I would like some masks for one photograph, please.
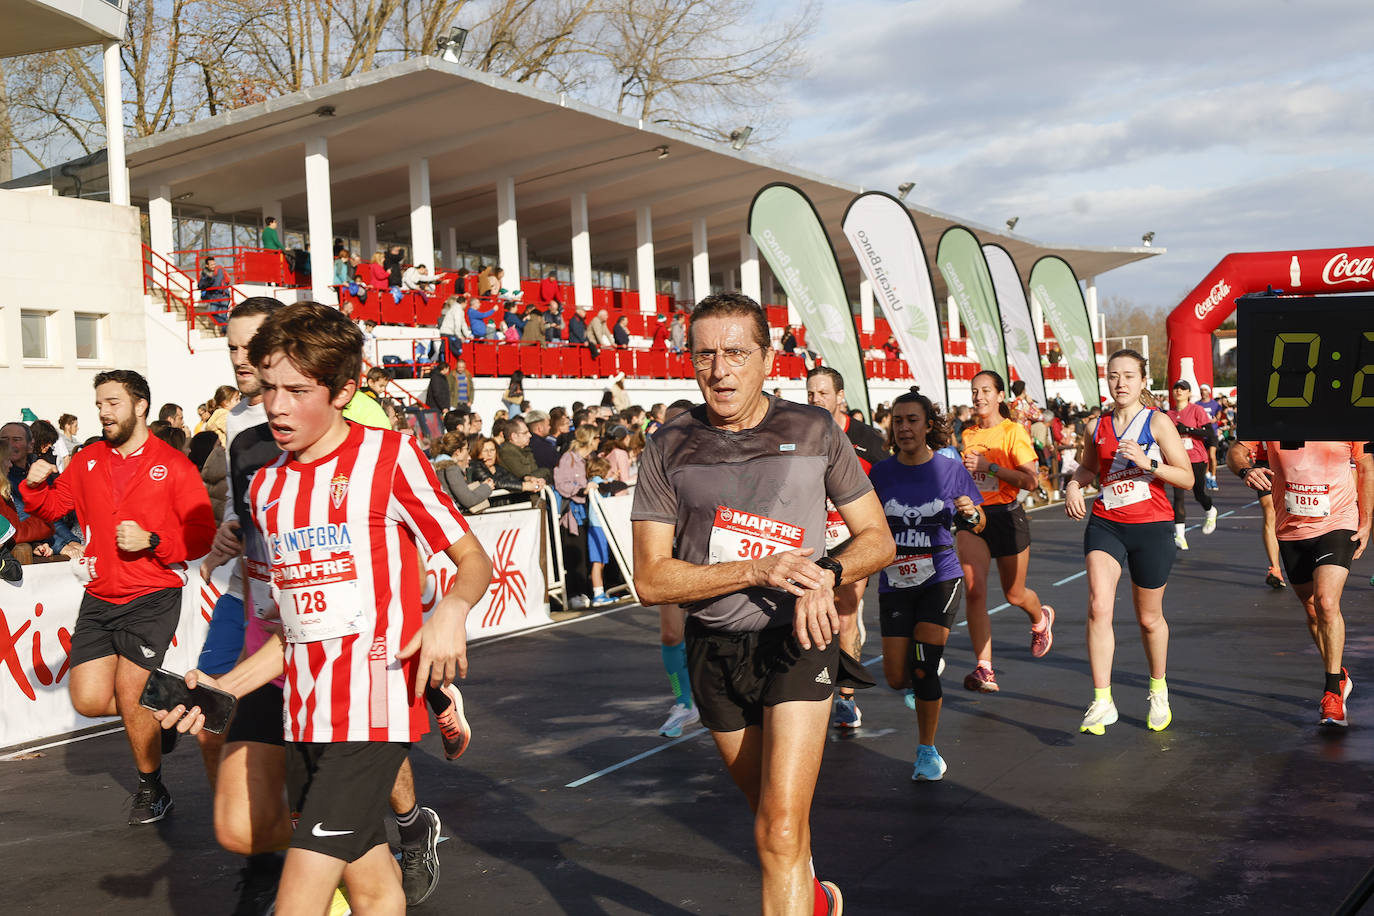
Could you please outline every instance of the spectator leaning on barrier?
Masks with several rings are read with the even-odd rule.
[[[533,435],[524,419],[517,417],[508,421],[506,429],[506,441],[498,448],[498,462],[515,476],[524,480],[535,478],[546,484],[552,485],[553,479],[553,470],[539,465],[530,444]]]
[[[567,344],[572,345],[584,345],[588,343],[585,309],[581,305],[574,308],[573,314],[567,321]]]
[[[473,340],[486,340],[494,335],[494,323],[489,325],[489,320],[496,314],[497,310],[495,306],[487,309],[482,308],[482,303],[476,299],[470,299],[467,311],[467,316]]]
[[[488,500],[493,487],[487,482],[475,483],[468,480],[467,473],[471,462],[467,435],[462,432],[451,431],[446,433],[434,445],[435,456],[434,460],[435,472],[445,491],[465,513],[479,512],[488,507]]]
[[[539,410],[530,410],[523,415],[531,435],[529,446],[538,467],[552,470],[557,464],[559,457],[558,448],[550,434],[551,426],[549,415]]]
[[[283,245],[277,228],[278,222],[276,218],[269,216],[264,220],[264,227],[261,232],[261,243],[263,248],[268,250],[283,251]]]
[[[587,326],[588,343],[598,348],[612,346],[614,341],[607,322],[608,316],[608,311],[602,308]]]

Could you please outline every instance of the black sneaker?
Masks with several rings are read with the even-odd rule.
[[[400,865],[402,874],[402,884],[407,906],[417,906],[427,899],[437,887],[440,871],[440,864],[437,854],[441,825],[436,812],[427,807],[420,807],[420,814],[428,826],[425,838],[419,845],[401,847]]]
[[[9,546],[0,547],[0,579],[14,583],[21,582],[23,577],[23,567],[14,557]]]
[[[133,798],[128,825],[140,825],[153,823],[162,820],[170,811],[173,805],[173,801],[167,789],[159,781],[150,783],[142,783]]]
[[[269,916],[273,913],[283,862],[281,856],[255,856],[248,859],[248,863],[240,872],[240,895],[232,916]]]

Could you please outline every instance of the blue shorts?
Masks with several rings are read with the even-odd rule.
[[[588,557],[590,562],[609,563],[610,555],[607,537],[604,530],[600,527],[595,527],[588,525]]]
[[[197,665],[198,669],[212,676],[219,676],[231,670],[238,660],[244,645],[246,623],[242,598],[224,593],[216,602],[204,644]]]

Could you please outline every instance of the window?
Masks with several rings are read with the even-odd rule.
[[[104,316],[97,314],[75,313],[75,355],[78,360],[98,360],[102,358],[101,334]]]
[[[22,355],[24,359],[35,360],[49,360],[48,324],[49,312],[22,311],[21,319]]]

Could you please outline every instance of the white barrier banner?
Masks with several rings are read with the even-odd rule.
[[[469,614],[467,625],[468,640],[526,629],[551,621],[547,599],[542,558],[543,510],[530,508],[506,512],[493,512],[465,517],[469,527],[489,555],[493,567],[492,581],[487,593]],[[423,602],[426,611],[432,608],[437,599],[450,585],[456,569],[444,554],[434,556],[427,566]]]

